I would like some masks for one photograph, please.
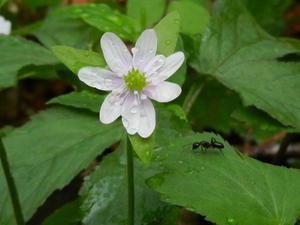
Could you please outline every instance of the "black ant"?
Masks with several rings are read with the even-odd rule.
[[[205,150],[209,149],[207,148],[217,149],[222,152],[222,150],[224,147],[225,146],[221,143],[216,141],[215,138],[211,138],[211,140],[209,143],[208,141],[194,142],[192,147],[194,148],[192,149],[196,149],[200,147],[202,151]]]

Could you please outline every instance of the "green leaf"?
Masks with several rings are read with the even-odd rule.
[[[300,102],[299,93],[300,79],[299,72],[300,64],[293,62],[285,62],[277,59],[287,54],[299,52],[286,42],[275,39],[262,30],[255,22],[240,2],[236,2],[229,0],[224,0],[216,2],[211,26],[203,39],[201,46],[199,62],[197,69],[205,73],[211,74],[227,87],[234,90],[240,94],[245,105],[254,105],[258,108],[268,113],[273,117],[285,125],[290,125],[300,129]]]
[[[129,138],[133,148],[136,153],[139,157],[143,163],[147,164],[151,161],[152,157],[152,153],[155,145],[155,132],[148,138],[141,138],[140,136],[136,135],[129,135]]]
[[[208,24],[209,20],[209,14],[207,10],[199,5],[189,0],[181,0],[177,1],[172,1],[169,6],[168,10],[169,12],[176,11],[180,14],[181,22],[180,31],[185,34],[190,35],[199,34],[203,34]]]
[[[3,140],[8,156],[13,176],[15,180],[20,199],[21,204],[26,221],[32,216],[37,209],[47,198],[52,192],[65,186],[83,169],[87,167],[95,157],[99,155],[107,148],[120,140],[123,133],[123,130],[118,121],[110,125],[101,124],[96,114],[80,110],[73,110],[65,108],[57,107],[42,112],[34,116],[31,121],[9,133]],[[0,216],[0,224],[11,225],[15,225],[15,222],[6,184],[2,169],[0,169],[0,203],[1,207]]]
[[[165,8],[166,4],[166,0],[150,0],[152,1],[146,0],[128,0],[127,3],[127,15],[131,17],[139,23],[139,31],[141,31],[152,26],[153,25],[162,18]]]
[[[176,12],[171,12],[162,19],[154,28],[156,32],[158,39],[158,50],[157,48],[158,53],[165,55],[169,55],[174,52],[177,43],[179,30],[180,26],[180,17],[178,13]]]
[[[232,112],[231,117],[232,117],[237,120],[244,123],[247,127],[252,129],[252,134],[256,140],[259,140],[266,139],[281,132],[297,132],[294,128],[286,127],[281,124],[276,120],[271,117],[267,114],[266,113],[259,110],[254,107],[242,107],[238,108]],[[239,128],[235,127],[236,130],[242,132],[238,129],[242,127],[240,126]]]
[[[180,119],[185,121],[186,122],[188,121],[185,113],[183,109],[180,105],[175,104],[171,104],[166,107],[166,108],[171,111]]]
[[[107,4],[98,4],[93,3],[89,4],[81,4],[65,7],[60,8],[55,11],[54,14],[66,16],[72,18],[80,18],[88,24],[94,27],[103,32],[113,32],[122,38],[133,41],[136,37],[135,25],[133,20],[131,18],[124,15],[116,11],[111,9]]]
[[[127,192],[126,188],[127,184],[126,165],[126,159],[125,155],[126,151],[126,142],[122,141],[120,147],[114,152],[104,158],[104,159],[91,175],[86,178],[80,193],[84,201],[83,202],[82,208],[85,214],[83,222],[88,225],[98,225],[100,220],[102,225],[123,225],[127,224]],[[159,168],[154,168],[143,164],[135,158],[134,163],[135,168],[134,172],[135,182],[135,224],[161,224],[160,222],[168,211],[173,208],[164,203],[159,200],[158,195],[147,187],[145,180],[159,171]]]
[[[59,78],[59,76],[56,70],[57,68],[56,66],[50,65],[34,66],[36,65],[29,65],[20,69],[17,76],[18,79],[22,79],[31,78],[47,80],[58,80]]]
[[[43,221],[42,225],[76,225],[82,221],[83,215],[82,211],[80,210],[81,202],[79,199],[73,201],[66,204],[60,208],[56,210],[48,217]]]
[[[0,74],[0,89],[8,87],[15,85],[17,81],[16,77],[18,70],[27,65],[38,65],[53,64],[57,63],[56,59],[52,56],[51,52],[39,45],[33,42],[24,39],[20,37],[15,37],[3,35],[0,35],[0,59],[1,57],[0,66],[1,69]]]
[[[83,91],[79,92],[73,92],[63,95],[53,98],[49,101],[48,100],[47,104],[56,104],[78,108],[87,109],[91,111],[92,112],[99,113],[100,107],[100,106],[104,100],[105,96],[104,95],[96,94],[86,91]]]
[[[184,84],[186,77],[187,66],[186,59],[183,64],[168,80],[168,81],[177,83],[178,84],[182,86]],[[175,52],[180,51],[184,52],[184,45],[181,37],[179,36],[175,50]]]
[[[284,30],[285,23],[283,19],[284,14],[293,3],[293,0],[284,0],[286,1],[278,0],[267,0],[263,1],[257,0],[243,0],[243,1],[258,23],[265,29],[269,32],[275,35],[277,35],[281,34]]]
[[[207,220],[220,225],[226,225],[230,224],[234,221],[239,225],[276,225],[280,224],[289,225],[293,225],[299,215],[300,199],[294,196],[298,196],[300,188],[300,171],[266,164],[242,155],[234,150],[231,146],[220,137],[210,133],[204,133],[202,134],[196,134],[183,138],[179,138],[168,144],[163,146],[156,151],[159,161],[157,161],[167,172],[159,174],[151,178],[148,182],[150,186],[161,194],[161,199],[166,202],[185,207],[190,210],[205,216]],[[197,149],[192,150],[192,143],[205,140],[210,141],[212,137],[225,145],[224,149],[220,151],[212,149],[208,149],[204,151]]]
[[[83,67],[89,66],[98,67],[103,67],[106,65],[104,59],[100,53],[92,52],[93,51],[81,50],[65,46],[53,46],[52,50],[55,56],[64,64],[74,73],[77,74],[79,70]]]
[[[37,37],[42,43],[48,47],[51,47],[55,45],[65,45],[82,49],[91,49],[94,43],[99,40],[100,34],[94,27],[87,26],[84,22],[79,19],[74,19],[59,15],[49,15],[45,20],[41,22],[40,26],[36,27],[31,33]]]

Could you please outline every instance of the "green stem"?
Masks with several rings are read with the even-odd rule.
[[[0,156],[1,162],[5,176],[9,191],[12,203],[16,221],[18,225],[23,225],[25,224],[18,195],[18,194],[14,180],[10,170],[9,164],[5,150],[1,138],[0,141]]]
[[[127,141],[127,169],[128,187],[128,225],[134,225],[134,209],[135,205],[134,194],[134,168],[133,153],[133,149],[130,141],[128,136]]]
[[[192,108],[192,107],[196,101],[201,92],[203,88],[204,84],[199,85],[198,83],[194,83],[196,84],[192,85],[185,99],[184,100],[183,106],[182,106],[187,116],[190,112]]]

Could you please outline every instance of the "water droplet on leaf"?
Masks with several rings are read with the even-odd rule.
[[[228,218],[227,221],[228,224],[231,225],[237,225],[237,221],[236,220],[232,218]]]
[[[165,43],[166,45],[170,45],[171,43],[171,41],[170,40],[166,40]]]

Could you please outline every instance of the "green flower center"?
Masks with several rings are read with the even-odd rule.
[[[124,75],[125,82],[129,90],[132,91],[138,90],[139,91],[143,90],[143,89],[147,84],[146,80],[143,74],[138,71],[139,70],[132,69],[125,77]]]

